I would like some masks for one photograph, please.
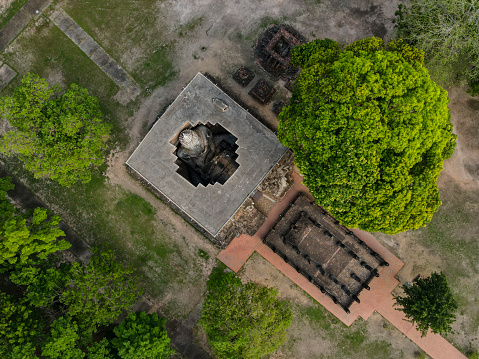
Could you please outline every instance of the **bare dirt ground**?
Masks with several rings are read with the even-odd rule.
[[[247,89],[242,88],[231,79],[232,73],[241,65],[245,64],[256,72],[256,78],[268,78],[254,63],[252,47],[263,27],[275,21],[289,24],[301,32],[308,40],[326,37],[345,43],[373,35],[388,39],[392,33],[394,13],[398,6],[398,1],[325,1],[318,4],[313,1],[294,1],[230,2],[226,5],[220,1],[188,1],[163,2],[158,6],[167,11],[171,23],[167,24],[168,37],[173,37],[179,26],[201,18],[200,24],[184,38],[178,40],[174,63],[179,72],[178,77],[166,86],[158,88],[144,101],[139,109],[129,121],[130,145],[125,151],[117,152],[112,156],[107,174],[111,181],[145,198],[162,212],[162,206],[125,173],[123,164],[153,122],[160,111],[198,71],[210,73],[244,102],[253,108],[272,125],[277,124],[269,106],[259,107],[247,94]],[[477,139],[477,117],[479,102],[458,89],[450,90],[452,119],[459,137],[457,149],[452,159],[447,161],[439,182],[442,193],[450,190],[478,192],[479,167],[477,161],[479,150]],[[377,235],[379,239],[407,263],[400,273],[402,283],[412,280],[417,274],[426,275],[444,268],[446,260],[438,250],[426,245],[416,237],[423,235],[421,230],[396,236]],[[290,287],[289,280],[283,278],[272,268],[264,269],[259,263],[250,261],[243,274],[244,278],[279,288],[280,296],[290,299],[299,307],[310,305],[309,298],[297,288]],[[315,328],[306,323],[294,322],[290,336],[295,339],[294,350],[288,352],[289,357],[319,357],[319,353],[329,353],[334,343],[326,341],[315,341]],[[367,324],[367,330],[371,338],[388,340],[398,351],[403,351],[406,358],[411,358],[418,348],[389,325],[378,315],[374,315]],[[464,348],[470,344],[477,345],[477,328],[473,328],[476,319],[469,318],[471,313],[461,313],[455,326],[456,334],[449,339]],[[274,83],[279,92],[274,99],[286,99],[290,94],[278,83]],[[172,215],[167,220],[181,227],[181,222]],[[308,347],[311,354],[307,356],[300,353],[303,346]],[[477,285],[477,280],[471,274],[478,273],[476,269],[467,277]],[[444,201],[455,193],[451,193],[442,196]],[[467,302],[476,298],[466,298]]]
[[[0,0],[0,16],[3,15],[4,11],[10,6],[13,1],[14,0]]]
[[[118,41],[117,34],[108,29],[111,23],[106,22],[91,34],[130,72],[135,71],[143,60],[145,47],[174,44],[173,63],[177,75],[165,85],[156,88],[140,100],[137,108],[125,123],[130,138],[126,148],[114,151],[109,158],[106,174],[111,185],[120,187],[143,198],[156,208],[158,221],[169,225],[172,238],[187,238],[188,244],[179,244],[191,257],[201,248],[211,256],[202,270],[205,278],[214,264],[213,259],[218,250],[166,205],[157,199],[126,173],[124,163],[157,118],[162,109],[170,103],[197,72],[209,73],[272,125],[276,125],[276,119],[269,105],[261,107],[247,95],[248,90],[260,78],[269,78],[254,64],[253,49],[254,43],[265,27],[275,22],[293,26],[309,40],[328,37],[345,44],[368,36],[379,36],[387,40],[392,36],[394,14],[400,1],[372,0],[323,0],[234,0],[168,0],[155,2],[156,21],[148,24],[152,32],[162,33],[158,40],[149,35],[143,43],[133,39]],[[465,348],[471,344],[478,348],[479,305],[474,305],[479,298],[479,261],[473,256],[479,236],[479,227],[474,219],[479,217],[479,123],[477,119],[479,111],[479,99],[470,97],[461,89],[452,89],[450,93],[452,118],[458,138],[458,146],[452,158],[446,162],[439,184],[444,205],[427,229],[408,232],[396,236],[374,235],[407,264],[399,274],[401,282],[411,281],[418,273],[425,276],[435,270],[444,270],[454,283],[455,293],[460,295],[462,310],[454,327],[457,333],[447,339]],[[328,317],[319,325],[311,320],[308,310],[315,305],[308,296],[261,258],[252,258],[243,269],[242,278],[278,288],[280,296],[293,302],[295,314],[288,344],[272,357],[283,358],[358,357],[342,351],[337,343],[342,336],[351,334],[333,322],[334,318]],[[404,353],[390,358],[412,358],[418,348],[375,313],[369,321],[349,330],[367,332],[369,344],[389,342],[394,353]],[[154,308],[163,309],[172,302],[181,303],[183,315],[196,306],[204,289],[203,281],[190,293],[172,288],[163,296],[154,299]],[[256,73],[256,77],[248,88],[242,88],[232,80],[231,75],[241,65],[246,65]],[[278,91],[273,100],[285,100],[291,95],[280,83],[269,80]],[[58,83],[64,82],[64,75],[59,71],[49,73],[48,77]],[[36,61],[23,50],[24,63]],[[66,8],[71,1],[65,0],[58,3]],[[432,242],[433,238],[440,238],[438,246]],[[454,244],[451,248],[446,247],[449,240]],[[15,41],[9,50],[15,52]],[[461,287],[466,288],[461,297]]]

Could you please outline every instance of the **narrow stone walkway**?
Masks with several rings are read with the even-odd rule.
[[[9,44],[14,39],[37,14],[37,10],[39,13],[53,0],[30,0],[20,9],[0,31],[0,52],[4,50]]]
[[[11,67],[1,61],[0,62],[0,91],[2,91],[7,84],[12,80],[17,74]]]
[[[98,66],[121,88],[119,92],[125,92],[122,96],[118,96],[118,100],[123,103],[133,100],[140,94],[140,86],[115,60],[111,58],[101,46],[90,36],[61,8],[57,8],[50,17],[54,24],[68,37]],[[121,100],[127,98],[126,102]]]
[[[48,208],[24,185],[20,182],[2,167],[0,162],[0,177],[10,177],[12,182],[15,186],[13,190],[8,191],[8,197],[12,199],[15,203],[25,209],[33,209],[39,207]],[[73,245],[68,249],[71,253],[84,263],[87,263],[92,254],[90,248],[64,221],[60,221],[59,228],[65,232],[65,239]]]
[[[434,359],[467,359],[464,355],[440,335],[430,333],[422,339],[420,334],[410,322],[405,321],[404,313],[395,309],[393,305],[395,302],[391,292],[399,283],[394,277],[402,267],[404,263],[383,246],[370,234],[361,230],[353,229],[354,234],[363,241],[389,263],[389,266],[380,268],[380,276],[370,283],[370,291],[362,291],[360,298],[362,303],[352,303],[349,315],[344,311],[292,267],[276,254],[267,246],[261,240],[275,224],[280,215],[294,199],[299,192],[309,194],[308,190],[302,183],[302,177],[293,171],[294,185],[285,196],[272,210],[268,215],[264,223],[254,236],[242,235],[234,239],[227,248],[218,254],[217,258],[227,265],[232,271],[238,272],[242,266],[255,251],[263,257],[305,291],[345,324],[349,326],[360,316],[366,320],[376,311]]]

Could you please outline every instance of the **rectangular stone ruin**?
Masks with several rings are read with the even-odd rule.
[[[243,65],[237,70],[233,76],[233,79],[239,84],[244,87],[246,87],[252,81],[255,76],[255,74],[249,69]]]
[[[259,66],[271,76],[275,78],[281,78],[286,81],[296,75],[299,70],[291,64],[292,55],[291,51],[294,46],[300,45],[306,43],[306,39],[296,30],[292,27],[287,25],[270,25],[259,37],[255,45],[255,57]]]
[[[249,92],[249,95],[255,99],[255,100],[264,105],[268,103],[276,92],[276,90],[268,83],[263,79],[260,79]]]
[[[348,229],[340,224],[328,213],[309,199],[304,194],[300,193],[263,240],[271,249],[311,282],[348,313],[351,305],[354,301],[359,302],[359,296],[362,290],[369,290],[369,284],[373,278],[379,276],[378,267],[389,265],[383,259]]]
[[[291,62],[291,51],[292,47],[302,44],[299,38],[294,37],[283,25],[279,30],[273,37],[266,46],[265,50],[269,55],[277,61],[285,68],[289,66]]]

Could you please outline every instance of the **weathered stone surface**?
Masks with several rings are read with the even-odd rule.
[[[17,73],[10,67],[6,64],[2,64],[0,68],[0,91],[15,77]]]
[[[126,163],[157,190],[165,196],[210,234],[215,236],[240,207],[259,183],[281,158],[287,149],[278,142],[275,135],[199,72],[155,124]],[[201,186],[195,187],[176,172],[174,145],[170,141],[178,135],[188,121],[192,126],[203,123],[219,124],[238,139],[236,143],[239,147],[237,151],[239,168],[223,186],[219,183],[205,187]],[[224,112],[219,111],[212,102],[212,98],[218,98],[228,105],[228,109]]]
[[[258,186],[256,190],[261,192],[269,197],[272,201],[278,202],[286,193],[291,187],[293,182],[291,177],[294,165],[294,155],[292,151],[288,151],[276,165],[273,169]]]
[[[50,17],[55,24],[88,56],[119,86],[122,87],[119,92],[117,98],[120,103],[125,104],[137,97],[140,92],[139,86],[118,63],[107,54],[105,50],[101,48],[99,44],[90,36],[61,8],[57,7]]]
[[[75,23],[65,31],[65,33],[77,46],[80,42],[84,41],[83,40],[87,35],[85,32],[78,24]]]
[[[356,300],[363,288],[369,289],[369,284],[377,274],[377,269],[382,265],[386,265],[383,259],[347,228],[341,225],[332,216],[301,193],[300,193],[276,224],[264,238],[264,242],[276,253],[323,292],[329,296],[347,312],[352,302]]]
[[[81,50],[88,56],[90,56],[101,47],[99,45],[91,36],[87,35],[79,45],[78,45]]]

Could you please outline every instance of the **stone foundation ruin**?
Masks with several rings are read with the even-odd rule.
[[[284,155],[288,149],[280,144],[275,135],[252,115],[206,77],[199,72],[157,121],[126,162],[128,172],[138,179],[148,188],[211,239],[218,243],[216,238],[222,229],[248,199],[255,189]],[[183,141],[188,150],[180,149],[180,134],[186,130]],[[193,175],[191,169],[198,173]]]
[[[390,265],[347,228],[341,225],[332,216],[301,193],[300,193],[263,240],[273,251],[327,295],[349,314],[349,308],[354,301],[359,302],[359,296],[362,290],[369,290],[369,284],[374,278],[379,276],[378,268]]]
[[[264,70],[272,76],[276,78],[281,78],[286,81],[289,81],[297,76],[298,69],[291,64],[291,49],[295,46],[306,43],[306,39],[300,33],[290,26],[286,25],[270,25],[264,32],[256,42],[254,54],[257,60],[257,64]]]

